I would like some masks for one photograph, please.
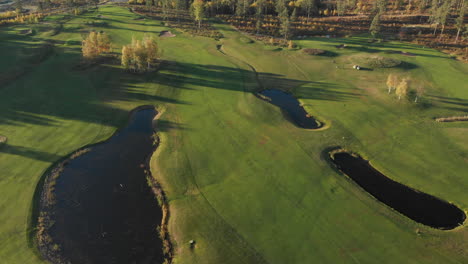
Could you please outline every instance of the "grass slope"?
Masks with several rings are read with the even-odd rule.
[[[79,147],[105,139],[126,122],[127,112],[138,105],[153,104],[164,112],[159,125],[162,144],[152,159],[152,171],[163,183],[171,205],[170,230],[176,245],[176,263],[460,263],[468,261],[466,225],[453,231],[439,231],[415,223],[379,203],[330,167],[321,155],[324,148],[340,145],[359,152],[389,177],[423,191],[453,202],[466,211],[468,207],[466,169],[468,141],[458,134],[466,128],[465,124],[444,124],[433,122],[432,117],[465,114],[468,97],[467,77],[468,67],[435,51],[400,43],[368,44],[365,38],[331,39],[320,38],[297,41],[299,46],[332,50],[334,57],[306,56],[298,50],[279,50],[243,41],[244,36],[223,24],[216,24],[226,37],[220,41],[177,33],[177,37],[159,40],[166,62],[159,73],[130,76],[114,65],[103,65],[77,72],[72,68],[79,60],[81,34],[92,29],[103,30],[111,36],[117,51],[133,37],[166,30],[159,21],[135,20],[137,16],[120,7],[104,6],[97,11],[74,17],[52,17],[44,24],[38,25],[35,36],[17,36],[24,26],[0,28],[0,52],[9,58],[0,62],[1,71],[10,70],[9,65],[17,65],[22,74],[0,86],[0,134],[8,137],[8,144],[0,148],[0,223],[0,255],[5,263],[42,263],[29,239],[29,222],[34,191],[43,172],[55,161]],[[291,124],[278,109],[251,94],[259,87],[251,67],[256,68],[262,87],[287,89],[297,95],[308,111],[329,123],[331,128],[321,131],[305,131]],[[386,92],[385,81],[387,73],[407,74],[427,84],[423,103],[417,105],[401,101]],[[353,71],[349,66],[352,56],[368,53],[394,57],[407,62],[404,68]],[[29,67],[33,49],[51,41],[55,43],[53,53],[33,67]],[[385,50],[404,50],[418,55],[411,57],[395,54],[384,54]],[[99,28],[85,23],[91,20],[107,22]],[[195,249],[191,250],[187,242],[196,239]],[[349,44],[347,49],[335,49],[341,43]],[[217,50],[216,45],[221,45],[225,55]],[[336,65],[349,67],[336,69]]]

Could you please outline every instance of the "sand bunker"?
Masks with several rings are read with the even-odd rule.
[[[161,31],[159,35],[159,37],[174,37],[177,36],[169,31]]]

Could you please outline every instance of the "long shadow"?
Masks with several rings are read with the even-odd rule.
[[[452,97],[448,97],[432,95],[428,95],[428,96],[432,101],[436,103],[441,107],[450,110],[460,112],[468,112],[468,99],[456,98]]]
[[[127,110],[115,107],[120,102],[150,102],[154,104],[178,104],[191,106],[191,102],[179,99],[179,93],[190,90],[194,92],[205,89],[220,89],[241,92],[245,92],[242,83],[243,76],[250,76],[254,73],[249,70],[223,66],[163,61],[158,72],[138,75],[126,72],[114,64],[102,64],[86,70],[74,70],[73,64],[79,63],[81,56],[78,47],[57,47],[54,55],[47,59],[47,63],[40,63],[31,70],[9,84],[0,89],[0,125],[6,124],[16,126],[31,124],[42,126],[58,126],[62,124],[61,120],[75,120],[114,127],[120,127],[126,122]],[[309,83],[311,89],[301,89],[300,97],[304,99],[339,101],[349,100],[357,94],[344,88],[325,83],[315,83],[290,78],[277,74],[266,72],[259,72],[258,77],[264,81],[265,88],[272,88],[289,90]],[[21,155],[37,159],[50,161],[60,159],[53,154],[35,152],[33,146],[8,146],[1,151],[17,155]],[[5,47],[11,47],[12,50],[34,48],[33,44],[20,41],[14,38],[1,43]],[[80,80],[99,81],[100,87],[92,87],[86,86],[87,92],[81,92],[77,83],[68,80],[76,80],[81,76]],[[172,123],[168,120],[160,120],[161,130],[182,129],[191,129],[185,124]],[[35,87],[27,87],[38,78],[37,70],[43,73],[50,73],[50,78],[39,78]],[[145,86],[151,82],[158,90],[148,90]],[[53,74],[56,70],[60,70],[62,76],[57,76]],[[165,97],[161,94],[171,94]],[[34,38],[39,41],[43,39]],[[161,90],[159,94],[154,93]]]
[[[347,101],[362,95],[355,89],[346,87],[339,85],[329,83],[317,82],[309,82],[305,87],[301,88],[299,93],[298,98],[310,99],[314,100],[335,101]]]
[[[60,156],[55,154],[37,150],[28,147],[12,145],[8,143],[1,148],[0,149],[0,153],[2,153],[26,157],[47,162],[52,162],[62,157]]]
[[[359,40],[351,38],[339,38],[331,39],[333,38],[328,39],[318,38],[308,38],[312,40],[324,41],[335,44],[328,45],[335,47],[342,44],[347,44],[348,46],[345,49],[371,53],[384,52],[388,51],[380,48],[388,49],[389,48],[394,49],[400,51],[412,50],[411,53],[417,56],[439,58],[447,58],[447,57],[416,52],[422,49],[419,47],[411,46],[402,42],[401,45],[387,42],[379,43],[367,43],[363,40]],[[356,45],[358,46],[350,46],[348,45]]]

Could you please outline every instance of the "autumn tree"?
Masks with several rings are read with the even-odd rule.
[[[104,33],[92,31],[89,34],[82,42],[82,54],[85,59],[91,59],[89,60],[95,59],[102,54],[110,51],[111,47],[111,43],[109,37]]]
[[[398,96],[398,100],[401,100],[402,97],[407,95],[409,87],[410,81],[410,79],[408,78],[404,78],[398,85],[396,88],[396,95]]]
[[[138,40],[133,37],[131,44],[122,46],[122,52],[121,63],[125,70],[129,70],[135,72],[144,72],[152,70],[152,66],[159,59],[159,55],[158,46],[154,38],[155,37],[145,36],[142,40]]]
[[[203,0],[195,0],[192,4],[192,9],[193,15],[198,24],[199,30],[201,27],[201,23],[204,18],[205,6]]]
[[[389,74],[387,80],[386,84],[388,89],[388,90],[389,95],[391,91],[397,87],[398,83],[398,76],[394,74]]]

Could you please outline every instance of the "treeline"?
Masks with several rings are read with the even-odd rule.
[[[331,16],[336,15],[340,16],[350,14],[371,14],[383,9],[389,13],[396,12],[402,14],[429,13],[434,16],[437,13],[450,13],[457,14],[459,10],[463,8],[466,0],[332,0],[328,1],[320,0],[223,0],[203,0],[207,14],[211,15],[218,14],[233,14],[243,16],[274,15],[280,15],[283,10],[283,6],[287,9],[290,16],[296,9],[296,15],[307,16]],[[185,10],[190,8],[196,0],[128,0],[128,4],[136,4],[161,7],[161,8]]]
[[[446,26],[450,24],[455,26],[457,30],[457,41],[461,34],[468,31],[465,21],[466,7],[466,0],[338,0],[332,1],[312,0],[196,0],[129,0],[128,3],[161,8],[163,13],[169,10],[190,10],[195,20],[199,23],[206,17],[218,15],[234,15],[247,19],[253,19],[258,33],[267,19],[271,21],[272,16],[276,17],[280,25],[278,30],[286,40],[291,34],[291,24],[300,17],[306,17],[306,25],[311,17],[317,17],[355,15],[367,15],[370,19],[369,32],[375,36],[381,32],[382,15],[393,14],[423,14],[429,17],[429,23],[434,26],[433,36],[438,33],[442,35]]]

